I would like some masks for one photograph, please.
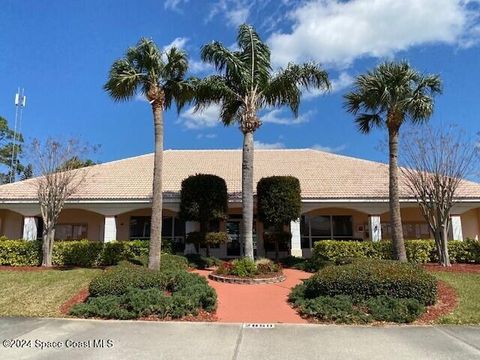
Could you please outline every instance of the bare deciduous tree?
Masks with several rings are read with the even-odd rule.
[[[478,152],[476,146],[467,140],[463,132],[452,126],[447,128],[436,129],[429,127],[411,131],[403,137],[404,158],[402,171],[404,183],[414,196],[429,227],[434,236],[439,260],[443,266],[450,266],[448,250],[448,234],[451,223],[450,221],[451,211],[458,197],[465,178],[471,175]]]
[[[34,140],[32,146],[32,152],[35,159],[36,171],[39,176],[35,182],[42,217],[44,225],[43,234],[43,244],[42,249],[43,255],[42,266],[52,266],[52,253],[55,234],[55,228],[60,214],[67,200],[78,191],[84,180],[88,172],[88,168],[76,168],[70,160],[74,157],[80,158],[90,150],[87,146],[82,146],[78,141],[73,139],[64,142],[52,139],[47,139],[43,144],[38,140]]]

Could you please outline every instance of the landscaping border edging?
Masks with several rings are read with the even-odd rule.
[[[286,280],[286,276],[284,274],[276,275],[275,277],[267,278],[239,278],[241,277],[236,278],[223,276],[210,273],[208,276],[209,279],[219,282],[235,284],[255,285],[258,284],[271,284],[278,283],[282,282]]]

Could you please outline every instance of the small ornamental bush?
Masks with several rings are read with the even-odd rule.
[[[196,274],[190,273],[180,268],[155,271],[123,261],[120,265],[107,270],[92,281],[89,288],[90,296],[85,303],[75,305],[71,311],[72,315],[83,317],[94,317],[124,319],[130,319],[151,316],[162,318],[178,318],[189,315],[197,315],[199,310],[214,311],[216,307],[217,297],[214,289],[209,286],[206,279]]]
[[[333,265],[335,263],[318,257],[313,257],[308,259],[299,257],[291,256],[286,257],[280,260],[280,261],[283,266],[287,268],[292,268],[308,272],[316,272],[321,269],[327,266]]]
[[[409,323],[415,321],[425,310],[425,306],[416,299],[402,298],[394,298],[386,296],[379,296],[366,300],[364,303],[368,309],[369,312],[374,319],[378,321],[394,322],[399,323]]]
[[[230,262],[223,262],[217,269],[215,273],[219,275],[231,275],[241,277],[254,277],[258,275],[264,275],[273,274],[277,273],[281,271],[281,267],[279,265],[268,259],[258,259],[256,262],[248,258],[242,258],[240,259],[236,259]]]
[[[258,274],[257,268],[255,262],[252,260],[248,258],[240,258],[242,259],[237,259],[232,261],[232,267],[229,274],[241,277],[252,277]]]
[[[408,298],[415,299],[425,305],[431,305],[436,301],[437,289],[437,283],[435,277],[417,266],[411,264],[392,261],[370,260],[359,260],[350,264],[338,266],[330,266],[323,269],[309,279],[305,281],[305,297],[310,298],[321,296],[350,295],[355,298],[364,299],[384,295],[396,298]]]

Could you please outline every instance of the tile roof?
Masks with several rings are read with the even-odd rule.
[[[308,199],[388,199],[388,168],[386,164],[310,149],[255,150],[254,171],[254,179],[255,183],[262,177],[274,175],[291,175],[300,178],[302,197]],[[152,190],[153,154],[139,156],[97,165],[88,168],[88,173],[84,183],[72,199],[93,200],[119,200],[124,199],[139,200],[150,199]],[[188,176],[200,173],[214,174],[225,178],[230,196],[238,196],[241,191],[241,166],[242,154],[241,150],[165,150],[164,157],[163,189],[165,198],[178,196],[182,180]],[[36,199],[35,178],[15,183],[0,186],[0,201]],[[459,192],[460,197],[480,199],[480,184],[464,181]],[[409,197],[408,192],[402,188],[402,197]]]

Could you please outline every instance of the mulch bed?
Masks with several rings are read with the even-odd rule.
[[[480,273],[480,264],[453,264],[449,267],[445,267],[439,264],[424,264],[423,266],[426,270],[431,271],[449,272],[466,273]]]
[[[438,281],[438,296],[437,301],[434,305],[427,307],[426,312],[414,323],[423,324],[428,324],[434,322],[441,317],[448,314],[454,310],[458,304],[458,295],[455,289],[443,281]]]
[[[65,315],[68,315],[72,307],[77,304],[85,302],[89,295],[89,293],[88,288],[83,288],[80,292],[73,296],[63,304],[62,304],[60,308],[60,312]]]

